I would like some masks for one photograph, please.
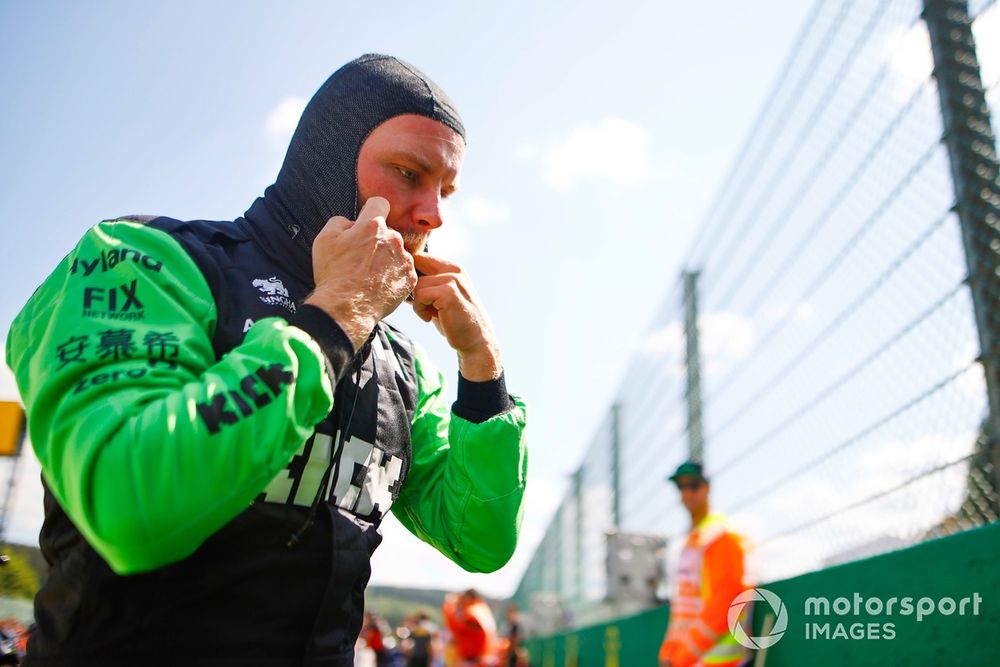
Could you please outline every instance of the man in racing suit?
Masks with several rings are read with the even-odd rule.
[[[37,290],[12,325],[6,352],[28,412],[30,437],[43,469],[46,517],[39,540],[52,571],[35,601],[37,628],[29,641],[26,665],[159,665],[183,655],[183,665],[351,665],[379,523],[390,509],[407,528],[468,571],[494,571],[508,561],[516,543],[526,471],[524,403],[507,393],[494,332],[463,269],[424,252],[427,235],[440,224],[440,200],[455,190],[464,152],[464,127],[448,96],[414,67],[388,56],[366,55],[346,65],[329,78],[305,109],[277,179],[241,218],[224,222],[133,216],[102,222],[91,229]],[[458,398],[450,410],[442,399],[442,377],[417,345],[381,320],[408,298],[420,318],[433,322],[459,356]]]

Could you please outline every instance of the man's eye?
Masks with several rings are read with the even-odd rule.
[[[416,172],[402,167],[398,167],[398,170],[403,177],[409,181],[416,181]]]

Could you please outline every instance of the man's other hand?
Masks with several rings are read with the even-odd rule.
[[[395,310],[415,286],[417,278],[412,257],[405,249],[401,235],[385,224],[390,209],[388,201],[380,196],[368,199],[355,222],[339,216],[330,218],[313,243],[312,252],[315,289],[305,302],[321,308],[334,318],[352,341],[356,350],[360,349],[377,323]]]
[[[433,321],[439,331],[458,354],[460,372],[467,381],[486,381],[498,378],[502,370],[499,347],[492,326],[467,274],[457,265],[429,255],[417,254],[414,258],[414,265],[421,275],[413,291],[413,307],[417,315],[425,321]]]

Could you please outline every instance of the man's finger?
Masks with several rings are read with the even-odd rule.
[[[430,305],[423,304],[413,301],[412,306],[416,315],[426,322],[430,322],[438,313],[437,309]]]
[[[450,282],[460,282],[460,274],[454,273],[439,273],[437,274],[427,274],[421,275],[418,282],[418,286],[433,286],[443,284]],[[416,265],[416,260],[414,260],[414,264]]]
[[[463,281],[463,274],[457,273],[439,273],[437,274],[425,274],[420,276],[415,289],[419,289],[449,284],[453,284],[465,298],[471,300],[472,296]]]
[[[353,222],[342,216],[334,216],[327,220],[322,231],[329,235],[331,234],[335,237],[347,230],[353,225]]]
[[[460,301],[462,294],[458,286],[453,283],[447,283],[440,285],[427,287],[417,286],[413,291],[414,302],[420,304],[428,306],[432,306],[439,311],[444,308],[449,308]],[[463,310],[468,307],[461,303],[460,306]]]
[[[376,196],[368,199],[365,203],[358,215],[358,221],[368,220],[379,217],[386,219],[390,210],[390,204],[385,198]]]
[[[462,271],[461,267],[455,264],[441,258],[421,253],[414,254],[414,263],[417,270],[426,275],[431,275],[441,273],[457,273]]]

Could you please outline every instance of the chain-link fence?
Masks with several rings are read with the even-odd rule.
[[[962,31],[964,3],[910,0],[817,2],[686,260],[697,286],[699,363],[688,362],[683,280],[678,282],[653,324],[515,595],[526,606],[536,593],[547,593],[581,621],[605,596],[605,533],[610,530],[668,536],[675,555],[690,522],[666,476],[690,453],[692,429],[702,432],[713,507],[726,513],[754,546],[755,576],[771,580],[902,547],[997,519],[997,362],[1000,201],[993,136],[983,118],[1000,103],[1000,9],[993,0],[970,3],[975,51]],[[689,391],[691,370],[698,370],[698,390]],[[977,52],[982,79],[974,77]]]

